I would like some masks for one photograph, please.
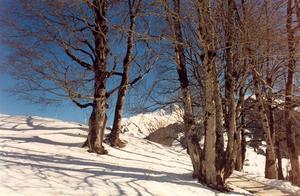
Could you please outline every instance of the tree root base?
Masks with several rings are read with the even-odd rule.
[[[102,148],[90,149],[87,151],[90,153],[94,153],[102,155],[107,154],[108,154],[108,152],[103,146]]]
[[[124,148],[126,146],[127,142],[128,141],[117,139],[116,140],[110,141],[110,145],[113,147]]]

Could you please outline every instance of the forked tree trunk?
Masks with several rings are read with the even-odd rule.
[[[287,140],[289,156],[291,164],[291,169],[292,167],[290,179],[293,184],[300,186],[300,170],[299,159],[296,147],[296,133],[295,128],[292,127],[292,114],[294,109],[293,104],[292,95],[293,97],[293,81],[296,62],[295,57],[295,51],[296,53],[295,44],[296,44],[294,34],[294,30],[292,30],[292,18],[293,14],[292,7],[292,0],[288,0],[287,15],[287,25],[288,41],[289,57],[287,67],[287,73],[288,71],[286,87],[285,110],[286,132],[286,136]],[[300,7],[299,2],[297,2],[297,9]],[[297,16],[300,14],[297,10]],[[300,21],[297,22],[300,24]],[[300,15],[298,18],[299,19]]]
[[[277,179],[278,175],[277,174],[277,169],[276,158],[275,154],[274,143],[272,139],[270,128],[266,111],[261,91],[260,86],[259,76],[255,68],[252,68],[253,81],[254,83],[256,99],[260,117],[261,122],[266,144],[266,158],[265,173],[265,177],[271,179]]]
[[[130,0],[128,0],[130,20],[130,24],[128,33],[127,42],[127,48],[126,55],[123,61],[123,70],[122,77],[118,94],[115,110],[113,125],[112,130],[109,136],[109,139],[111,146],[121,147],[119,148],[125,147],[126,143],[125,141],[120,140],[120,136],[122,119],[123,110],[125,103],[125,98],[129,83],[129,74],[131,65],[132,57],[132,50],[134,43],[134,33],[136,25],[135,23],[136,17],[137,14],[139,9],[140,3],[141,0],[137,3],[137,7],[135,11],[133,9],[133,5]]]
[[[223,139],[221,135],[222,133],[222,125],[220,121],[222,118],[221,112],[222,110],[219,90],[218,87],[218,82],[216,64],[215,40],[215,29],[211,11],[210,6],[210,1],[207,0],[203,1],[197,1],[197,12],[199,20],[198,34],[203,50],[204,56],[202,60],[204,83],[204,90],[205,104],[204,111],[205,113],[203,122],[204,124],[205,136],[203,153],[201,158],[202,164],[201,174],[199,178],[200,182],[216,189],[224,190],[225,186],[224,168],[215,160],[221,160],[216,156],[220,156],[224,155],[221,149],[221,146],[216,146],[216,141],[222,141]],[[223,154],[216,154],[221,153]]]
[[[107,5],[107,0],[94,0],[92,4],[95,16],[95,23],[96,25],[93,33],[95,40],[95,49],[96,55],[95,62],[93,67],[94,73],[94,94],[93,109],[89,121],[88,145],[89,149],[88,151],[100,154],[106,154],[107,152],[102,145],[103,141],[104,132],[106,124],[106,79],[107,55],[109,50],[108,47],[108,38],[107,31],[108,29],[106,21]]]

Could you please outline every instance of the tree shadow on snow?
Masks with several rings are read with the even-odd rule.
[[[24,153],[0,151],[0,160],[4,163],[6,168],[10,168],[12,166],[28,166],[43,173],[49,172],[53,172],[67,176],[71,178],[79,178],[74,172],[80,173],[78,176],[85,176],[83,182],[89,186],[93,186],[93,184],[89,182],[89,179],[99,176],[103,177],[107,176],[107,178],[101,179],[104,183],[108,183],[111,187],[112,183],[122,196],[127,193],[121,188],[124,186],[113,181],[113,178],[128,179],[125,183],[139,195],[142,195],[142,192],[146,192],[151,195],[152,195],[150,190],[138,183],[140,181],[150,181],[162,183],[180,184],[181,185],[196,187],[200,187],[209,190],[213,190],[195,182],[195,180],[191,178],[191,173],[183,174],[176,174],[176,173],[139,168],[116,165],[92,161],[87,159],[79,158],[72,156],[56,156],[36,154],[28,152]],[[83,183],[81,178],[79,186],[70,188],[76,189],[80,188],[80,184]],[[44,176],[40,172],[38,177]],[[72,172],[72,176],[68,174],[68,172]],[[122,162],[122,158],[120,158],[120,163]],[[146,160],[144,164],[148,164]]]
[[[3,116],[5,117],[0,117],[0,129],[4,130],[17,131],[21,131],[40,130],[48,130],[46,131],[53,130],[62,130],[79,129],[83,131],[87,131],[87,128],[83,127],[84,126],[78,123],[78,126],[72,127],[49,127],[42,124],[48,123],[52,123],[56,121],[35,119],[30,116],[29,115],[23,123],[23,117],[13,116]],[[14,124],[16,123],[16,119],[17,121],[19,123],[9,128],[3,127],[3,125]],[[25,125],[29,127],[27,128],[21,128],[19,127],[23,125]],[[36,124],[33,122],[39,122],[40,120],[40,123]]]

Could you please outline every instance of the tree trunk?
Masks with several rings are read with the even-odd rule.
[[[269,59],[270,53],[270,43],[271,35],[270,37],[269,16],[269,8],[268,1],[265,1],[265,5],[266,25],[266,31],[267,35],[266,46],[266,82],[267,86],[266,91],[267,104],[266,108],[269,126],[271,137],[274,145],[276,142],[275,135],[274,119],[273,104],[272,95],[273,97],[272,88],[272,77],[270,67],[270,57]],[[273,163],[269,163],[270,159],[266,159],[266,168],[264,169],[267,169],[268,165],[272,164]],[[275,144],[274,147],[275,157],[276,155],[277,150]],[[268,157],[268,153],[267,151],[266,157]],[[277,170],[278,172],[278,168],[277,166]]]
[[[185,135],[187,142],[187,146],[188,152],[192,162],[193,168],[193,178],[200,178],[202,164],[201,161],[201,150],[195,127],[195,122],[192,109],[192,105],[191,94],[189,88],[189,82],[186,69],[184,52],[183,43],[180,20],[180,0],[173,0],[173,4],[174,10],[172,14],[167,4],[167,19],[170,24],[174,39],[174,47],[175,51],[176,67],[180,83],[182,97],[184,109],[184,113],[183,120],[184,118]]]
[[[272,138],[269,124],[267,115],[263,101],[263,98],[261,94],[259,76],[255,68],[252,68],[253,81],[254,83],[256,99],[257,103],[263,131],[266,143],[266,158],[265,173],[265,177],[271,179],[277,179],[277,169],[275,152],[274,148],[274,144]]]
[[[205,109],[204,124],[205,135],[204,152],[204,157],[202,171],[201,181],[209,186],[214,187],[218,187],[217,176],[217,172],[215,164],[216,162],[216,147],[215,149],[216,141],[216,107],[214,98],[215,94],[215,76],[213,73],[213,65],[215,57],[208,55],[210,53],[206,52],[203,64],[204,66],[204,74],[205,102],[205,106],[204,111]]]
[[[292,15],[293,17],[292,8],[292,1],[288,0],[287,15],[287,25],[288,40],[289,58],[287,68],[288,75],[287,76],[286,91],[285,96],[286,94],[285,103],[285,113],[286,131],[286,135],[288,147],[289,156],[291,164],[292,169],[291,172],[291,182],[296,185],[300,187],[300,170],[299,159],[298,154],[296,148],[296,137],[295,129],[293,129],[292,124],[292,115],[294,108],[292,105],[293,103],[292,97],[293,95],[293,82],[295,66],[296,65],[295,54],[296,50],[295,49],[295,41],[294,32],[292,29]]]
[[[204,87],[204,96],[205,100],[204,115],[203,123],[204,123],[205,136],[203,153],[201,158],[202,164],[201,174],[199,178],[200,182],[216,189],[224,190],[225,181],[224,174],[224,167],[220,168],[220,164],[216,164],[216,160],[220,160],[216,156],[223,156],[216,153],[222,153],[221,146],[216,146],[217,141],[222,141],[222,125],[220,121],[222,117],[220,112],[222,111],[220,95],[218,87],[218,81],[216,65],[215,38],[215,29],[211,11],[210,6],[210,2],[206,0],[207,1],[197,1],[197,12],[199,20],[198,32],[199,42],[201,43],[203,50],[202,66],[204,71],[203,75]]]
[[[276,141],[275,145],[276,147],[276,151],[278,166],[277,170],[278,174],[278,179],[280,180],[284,180],[283,170],[282,163],[282,159],[280,151],[280,143],[278,138],[276,136]]]
[[[243,84],[241,84],[241,86],[239,90],[239,98],[236,109],[236,121],[238,125],[237,132],[237,140],[236,138],[237,152],[235,166],[235,170],[241,171],[243,168],[243,164],[245,159],[246,147],[245,128],[244,130],[245,121],[243,107],[244,109],[244,105],[245,99],[244,101],[245,93],[245,92]]]
[[[127,48],[126,55],[123,61],[123,70],[122,77],[118,94],[115,110],[113,125],[111,132],[109,136],[109,139],[111,146],[116,146],[121,148],[126,146],[126,142],[121,140],[119,136],[121,131],[121,127],[123,110],[125,103],[125,98],[129,83],[129,74],[131,65],[132,57],[132,50],[134,43],[134,33],[136,25],[135,23],[136,17],[136,15],[139,9],[140,2],[139,1],[135,12],[133,12],[133,6],[130,0],[128,0],[129,5],[130,23],[127,40]]]
[[[246,135],[245,130],[246,129],[242,128],[241,133],[241,138],[242,136],[241,143],[241,155],[242,163],[246,162],[245,161],[246,155],[246,146],[247,144],[246,139]],[[244,117],[245,116],[241,117],[244,118]]]
[[[220,85],[218,81],[215,81],[215,95],[216,115],[216,162],[215,164],[217,172],[217,181],[219,181],[219,184],[222,184],[224,179],[223,176],[224,166],[226,158],[223,156],[225,156],[224,147],[224,129],[223,122],[224,120],[223,115],[221,94],[220,89]]]
[[[227,125],[226,130],[227,128],[228,141],[226,151],[226,156],[227,160],[226,161],[225,178],[229,177],[232,173],[235,166],[236,158],[238,150],[239,149],[237,145],[240,141],[240,137],[238,135],[236,127],[237,127],[236,118],[237,120],[236,113],[236,109],[237,105],[235,97],[236,93],[236,76],[233,55],[233,50],[232,46],[233,42],[233,21],[234,10],[233,8],[234,4],[233,0],[227,0],[228,5],[227,12],[227,19],[225,27],[226,43],[226,63],[225,74],[226,78],[225,81],[226,107],[227,110],[225,114],[226,114]],[[239,139],[239,141],[236,140]]]
[[[93,110],[90,117],[89,122],[89,127],[88,142],[89,152],[93,152],[99,154],[107,154],[107,152],[102,145],[104,133],[104,130],[106,122],[105,111],[106,111],[105,106],[105,98],[101,100],[95,100],[93,104]],[[102,99],[99,97],[98,97],[98,98]]]
[[[106,21],[107,5],[107,0],[93,0],[93,7],[95,15],[95,23],[96,25],[93,33],[95,40],[95,62],[93,67],[94,73],[94,94],[93,109],[89,121],[89,127],[88,142],[89,152],[94,152],[100,154],[107,154],[107,152],[102,145],[103,141],[104,132],[107,118],[106,117],[106,79],[107,55],[109,50],[108,47],[108,37],[107,33],[108,29]]]

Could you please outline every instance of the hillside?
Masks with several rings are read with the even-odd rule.
[[[129,141],[128,146],[124,149],[117,149],[106,146],[110,155],[100,155],[86,153],[86,149],[80,147],[85,138],[86,132],[86,127],[78,124],[64,122],[57,120],[36,117],[14,116],[10,116],[2,115],[0,122],[0,144],[1,148],[0,163],[0,195],[36,195],[38,190],[38,195],[200,195],[215,195],[216,192],[201,185],[191,178],[191,164],[188,157],[185,153],[179,153],[155,143],[139,138],[124,135],[123,137]],[[244,192],[237,189],[232,195],[238,195]],[[220,195],[226,195],[222,193],[217,193]]]
[[[110,151],[108,155],[99,155],[87,153],[85,149],[80,147],[85,139],[87,127],[81,124],[65,122],[58,120],[36,117],[0,115],[0,195],[181,195],[250,195],[246,191],[233,186],[233,192],[225,194],[217,192],[198,183],[191,176],[192,167],[189,158],[185,152],[177,152],[171,147],[165,147],[159,144],[143,139],[123,134],[122,137],[129,142],[125,149],[118,149],[105,146]],[[249,169],[263,170],[264,165],[257,161],[248,160]],[[299,190],[288,183],[264,181],[291,190],[295,192]],[[253,154],[250,150],[247,159],[253,158]],[[256,175],[253,179],[264,180]],[[264,158],[260,155],[253,159]],[[259,163],[259,165],[253,165],[253,163]]]

